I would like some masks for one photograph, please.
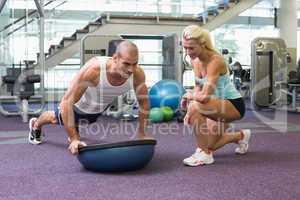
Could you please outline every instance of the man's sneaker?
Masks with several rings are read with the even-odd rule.
[[[238,141],[238,147],[235,149],[235,153],[239,154],[243,154],[247,153],[249,146],[249,144],[251,136],[251,130],[249,129],[245,129],[240,131],[242,132],[244,136],[242,140]]]
[[[30,129],[28,137],[29,143],[36,145],[40,144],[42,143],[42,139],[41,130],[33,130],[33,126],[35,122],[38,119],[36,118],[31,118],[29,122],[29,129]]]
[[[188,166],[193,166],[206,165],[214,163],[214,159],[212,153],[208,154],[203,151],[199,148],[197,148],[194,154],[187,158],[183,160],[183,163]]]

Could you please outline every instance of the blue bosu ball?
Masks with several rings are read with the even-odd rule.
[[[140,169],[146,166],[151,160],[154,154],[156,140],[150,139],[143,140],[137,140],[106,144],[102,144],[90,145],[83,147],[79,149],[78,159],[85,169],[97,172],[117,172],[132,171]]]

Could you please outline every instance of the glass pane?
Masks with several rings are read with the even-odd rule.
[[[133,39],[130,41],[134,42],[137,46],[139,50],[139,63],[140,65],[144,70],[146,77],[146,84],[149,88],[150,87],[158,81],[162,79],[162,40],[158,39]]]
[[[162,64],[162,60],[163,60],[162,56],[162,52],[140,52],[139,59],[139,63],[142,64],[153,64],[157,65]]]
[[[225,48],[229,49],[229,56],[233,57],[234,61],[239,61],[243,65],[250,66],[251,62],[251,42],[257,37],[279,37],[279,30],[274,28],[273,26],[262,26],[240,25],[225,25],[219,28],[212,32],[213,37],[214,36],[216,47],[219,50]]]
[[[162,80],[162,67],[160,66],[156,66],[156,68],[153,67],[152,69],[147,68],[147,67],[142,65],[141,67],[143,68],[145,73],[146,79],[146,83],[147,87],[150,87],[160,80]]]
[[[274,15],[274,7],[279,7],[279,5],[277,5],[276,1],[261,1],[261,2],[253,6],[252,8],[248,9],[239,15],[241,16],[245,16],[262,17],[273,17]]]
[[[46,74],[45,72],[45,88],[52,90],[55,89],[66,89],[68,88],[71,81],[78,71],[79,70],[70,70],[64,69],[60,70],[56,69],[51,69],[53,70],[49,70]],[[75,69],[75,66],[74,67]]]

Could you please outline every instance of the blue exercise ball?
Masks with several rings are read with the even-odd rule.
[[[179,104],[182,97],[185,92],[183,86],[176,81],[174,80],[161,80],[155,84],[151,87],[149,93],[149,97],[151,106],[152,107],[150,108],[167,106],[173,109],[174,111],[178,109]]]
[[[147,139],[145,140],[137,140],[106,144],[88,145],[79,149],[79,153],[77,157],[79,161],[85,169],[96,172],[119,172],[132,171],[140,169],[146,166],[151,160],[154,154],[156,140]]]

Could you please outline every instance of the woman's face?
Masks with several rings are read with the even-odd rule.
[[[187,55],[193,60],[197,58],[200,55],[201,51],[201,44],[200,46],[196,39],[184,39],[183,37],[183,41],[182,43]]]

